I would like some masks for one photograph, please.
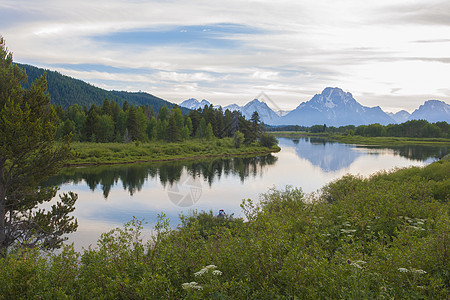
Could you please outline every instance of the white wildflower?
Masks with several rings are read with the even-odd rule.
[[[204,268],[208,270],[210,269],[214,269],[218,267],[214,265],[209,265]]]
[[[408,271],[408,269],[404,268],[398,268],[399,271],[403,273],[409,272]]]
[[[352,265],[350,266],[353,266],[360,269],[363,269],[363,267],[358,264],[354,262],[350,264]]]
[[[204,268],[199,271],[194,273],[194,276],[197,277],[202,275],[208,270]]]
[[[190,284],[188,283],[183,283],[182,286],[183,289],[188,289],[190,286]]]
[[[182,286],[183,289],[192,289],[190,288],[197,289],[202,289],[202,287],[197,284],[199,283],[195,282],[192,282],[188,283],[183,283]]]
[[[416,269],[412,268],[410,271],[417,274],[426,274],[427,272],[421,269]]]
[[[222,272],[219,270],[213,270],[212,274],[217,276],[222,275]]]

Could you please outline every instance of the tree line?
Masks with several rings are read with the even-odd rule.
[[[65,110],[62,106],[55,107],[58,117],[57,138],[61,139],[71,133],[73,141],[106,143],[107,142],[155,141],[178,142],[194,138],[210,140],[220,138],[232,137],[236,139],[237,144],[250,144],[256,141],[263,143],[273,142],[270,136],[264,134],[264,128],[257,111],[247,121],[241,112],[227,110],[223,111],[221,107],[206,106],[202,109],[192,110],[187,114],[183,114],[180,107],[176,106],[170,109],[165,105],[155,112],[152,106],[144,105],[137,106],[129,105],[126,100],[122,106],[105,98],[101,107],[93,103],[90,108],[76,104],[68,106]]]
[[[302,131],[314,133],[334,133],[348,135],[355,135],[369,137],[398,137],[421,138],[450,138],[450,125],[444,121],[432,123],[425,120],[412,120],[399,124],[382,125],[377,123],[368,125],[361,125],[359,126],[351,125],[336,127],[324,125],[316,125],[309,127],[295,125],[291,126],[271,127],[266,129],[270,131]]]

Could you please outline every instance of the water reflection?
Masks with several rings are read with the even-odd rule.
[[[252,177],[261,176],[265,167],[271,165],[275,164],[278,158],[269,154],[269,155],[253,157],[240,157],[225,159],[186,160],[182,161],[163,162],[112,166],[99,166],[71,168],[64,169],[61,173],[47,181],[44,185],[52,185],[59,186],[70,183],[77,184],[85,182],[89,189],[95,191],[99,186],[103,193],[104,198],[107,199],[113,187],[119,184],[122,184],[123,189],[128,191],[131,196],[140,191],[149,179],[158,179],[164,187],[171,185],[179,181],[184,169],[192,178],[201,178],[211,186],[215,181],[219,181],[222,176],[229,176],[238,177],[243,184],[247,178]]]
[[[313,138],[298,138],[294,139],[286,138],[279,138],[281,148],[293,148],[298,157],[307,160],[325,172],[334,172],[348,168],[360,157],[368,155],[384,155],[388,153],[404,157],[412,160],[430,162],[434,161],[444,156],[448,153],[448,147],[424,146],[419,146],[415,145],[387,147],[373,146],[361,146],[345,144],[335,142],[331,142],[325,139]]]
[[[414,165],[423,166],[447,152],[447,147],[421,147],[415,146],[390,148],[370,147],[332,143],[323,140],[311,139],[297,139],[279,138],[281,151],[272,155],[257,157],[218,159],[210,159],[199,161],[180,161],[114,166],[101,166],[67,169],[47,183],[61,187],[61,192],[73,191],[79,195],[73,215],[78,219],[79,227],[77,231],[69,236],[69,242],[74,242],[77,250],[95,244],[102,233],[119,226],[135,217],[148,221],[148,230],[156,224],[158,214],[164,212],[169,218],[173,227],[178,226],[180,213],[189,214],[191,210],[205,211],[223,209],[229,214],[243,216],[240,206],[242,199],[252,199],[257,201],[260,194],[267,192],[269,188],[283,189],[288,185],[299,187],[307,194],[316,191],[328,183],[349,173],[367,176],[381,170],[386,170]],[[201,182],[197,189],[201,189],[201,195],[195,194],[191,200],[191,206],[181,205],[182,200],[171,197],[175,192],[184,197],[191,191],[192,186],[184,182],[189,175]]]

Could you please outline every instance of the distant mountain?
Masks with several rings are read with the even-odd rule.
[[[162,106],[166,105],[171,109],[175,104],[147,93],[137,92],[113,91],[109,91],[96,87],[81,80],[72,78],[68,76],[60,74],[59,72],[47,70],[29,65],[21,64],[16,64],[25,71],[28,77],[28,82],[23,86],[28,87],[38,78],[46,72],[48,85],[48,91],[51,98],[51,104],[60,105],[65,108],[76,103],[82,106],[86,105],[89,107],[93,104],[101,106],[105,98],[115,102],[121,105],[126,101],[131,105],[137,105],[135,106],[146,105],[153,106],[154,111],[158,111]],[[190,110],[182,108],[183,113],[188,113]]]
[[[228,109],[229,110],[232,112],[233,111],[239,111],[243,108],[242,107],[236,104],[230,104],[232,105],[225,106],[223,109],[224,111]]]
[[[284,116],[278,119],[276,124],[283,125],[297,125],[310,126],[320,124],[325,124],[330,126],[361,125],[377,123],[385,125],[395,121],[390,117],[377,106],[372,108],[363,106],[354,99],[351,93],[345,92],[338,88],[326,87],[321,94],[316,94],[311,100],[302,103],[295,109]]]
[[[236,104],[233,104],[223,107],[223,110],[240,111],[246,119],[250,119],[253,113],[257,111],[260,117],[261,121],[267,124],[273,124],[279,117],[274,111],[269,108],[265,102],[262,102],[257,99],[254,99],[242,107]],[[180,106],[191,109],[195,109],[202,108],[206,105],[212,104],[206,100],[199,101],[193,98],[181,102]],[[218,108],[222,106],[219,105],[215,105],[214,108]]]
[[[240,110],[245,117],[246,119],[250,119],[252,115],[255,111],[258,112],[260,118],[263,123],[268,124],[274,124],[279,118],[279,116],[271,109],[270,109],[266,103],[258,100],[259,99],[254,99],[248,103],[243,107]]]
[[[290,111],[283,110],[280,110],[276,111],[277,115],[281,117],[282,117],[288,114]]]
[[[436,100],[428,100],[411,114],[408,120],[419,119],[423,119],[433,123],[440,121],[445,121],[450,123],[450,105],[442,101]]]
[[[195,110],[199,108],[203,109],[205,105],[207,106],[211,105],[211,103],[204,99],[200,102],[196,99],[195,98],[191,98],[189,99],[184,101],[178,106],[183,107],[193,110]]]
[[[402,123],[407,122],[411,114],[408,112],[404,110],[402,110],[398,112],[394,114],[395,113],[388,113],[389,116],[397,123]]]

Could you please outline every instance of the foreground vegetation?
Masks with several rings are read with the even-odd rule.
[[[348,175],[326,186],[316,195],[304,195],[300,189],[288,188],[284,191],[272,190],[262,196],[259,202],[243,201],[242,208],[247,220],[230,217],[219,218],[205,212],[181,217],[182,223],[175,229],[170,229],[168,220],[161,214],[152,240],[145,243],[140,235],[141,222],[134,220],[123,227],[104,234],[96,247],[77,254],[69,245],[60,254],[51,254],[47,257],[32,249],[14,251],[0,260],[0,299],[30,298],[165,299],[187,298],[242,299],[305,298],[310,299],[393,299],[448,299],[450,284],[450,248],[449,235],[450,161],[443,160],[422,168],[417,167],[388,172],[381,172],[368,178]]]
[[[279,151],[279,147],[275,145],[269,145],[267,148],[256,142],[250,145],[243,144],[236,147],[236,140],[232,138],[222,138],[224,139],[204,140],[189,140],[182,142],[175,143],[157,142],[150,142],[144,143],[138,142],[125,144],[121,143],[72,143],[73,157],[66,165],[117,164],[124,163],[143,162],[173,160],[184,159],[196,159],[201,158],[266,154]]]

